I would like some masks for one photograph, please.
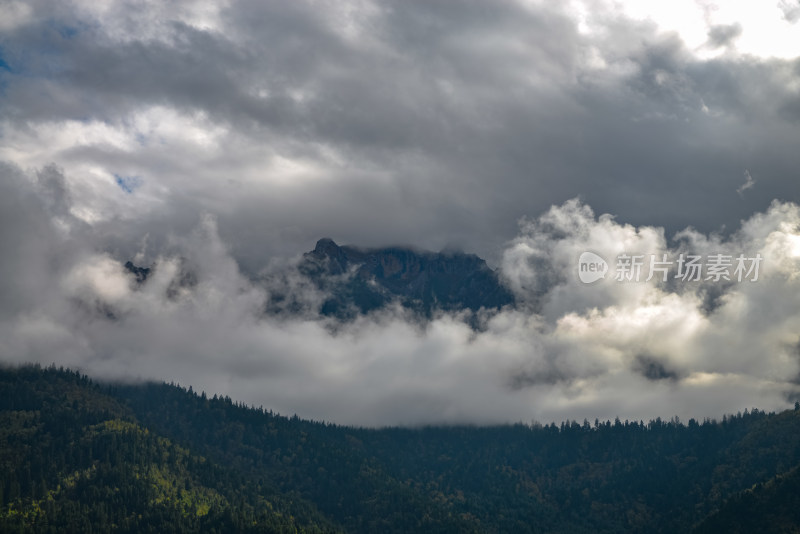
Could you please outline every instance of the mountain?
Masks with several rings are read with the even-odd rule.
[[[779,475],[765,483],[759,483],[727,500],[720,509],[709,516],[693,531],[697,534],[710,534],[722,532],[729,534],[747,534],[757,532],[763,534],[795,533],[800,531],[800,467],[796,467],[787,473]]]
[[[128,261],[124,264],[124,268],[135,276],[136,283],[141,284],[145,282],[150,275],[151,269],[137,266],[130,261]]]
[[[170,384],[100,384],[74,372],[54,368],[22,367],[0,371],[0,532],[553,532],[557,533],[797,532],[797,487],[800,462],[800,409],[771,414],[755,410],[713,421],[594,422],[483,427],[353,428],[283,416]]]
[[[268,274],[261,282],[268,284],[270,297],[266,307],[268,313],[276,314],[318,313],[324,316],[345,320],[383,308],[396,303],[420,318],[429,319],[438,311],[455,312],[466,312],[470,323],[477,326],[476,313],[481,310],[496,311],[515,302],[514,295],[502,284],[498,275],[477,255],[458,252],[429,252],[400,247],[366,249],[350,246],[340,246],[327,237],[319,240],[313,250],[304,254],[298,264],[286,270]],[[171,298],[196,284],[196,276],[188,266],[182,264],[179,277],[172,281],[166,293]],[[152,274],[152,268],[138,266],[129,261],[124,264],[125,270],[132,274],[137,285],[145,284]],[[309,304],[303,300],[310,287],[323,296],[322,301]],[[292,282],[294,273],[300,276],[302,283]]]
[[[139,424],[131,409],[83,376],[66,370],[28,368],[0,372],[0,466],[0,532],[219,532],[333,532],[337,530],[308,503],[279,495],[264,485],[246,479],[237,473],[199,456]]]
[[[301,273],[330,295],[321,306],[320,312],[325,316],[350,317],[358,313],[367,313],[395,302],[425,317],[430,317],[436,310],[476,312],[481,309],[498,309],[514,303],[513,295],[501,283],[496,273],[479,256],[458,252],[428,252],[399,247],[368,249],[338,245],[328,237],[317,241],[314,250],[305,254],[298,267]]]

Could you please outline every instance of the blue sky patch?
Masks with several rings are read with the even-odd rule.
[[[137,176],[125,176],[114,174],[115,181],[120,188],[126,193],[131,194],[142,185],[142,180]]]
[[[12,70],[10,66],[6,61],[4,55],[5,57],[5,55],[2,48],[0,48],[0,70],[5,70],[11,72]]]

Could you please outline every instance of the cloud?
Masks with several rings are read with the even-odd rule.
[[[474,250],[496,264],[501,253],[498,244],[511,238],[518,218],[579,195],[600,211],[616,213],[635,224],[664,226],[670,233],[689,225],[709,232],[765,209],[772,198],[797,198],[797,154],[792,145],[797,72],[792,61],[736,55],[702,58],[685,35],[663,31],[661,15],[642,18],[601,3],[586,12],[555,6],[502,1],[490,11],[473,2],[232,2],[220,5],[197,1],[176,6],[119,2],[112,5],[72,2],[54,7],[34,2],[8,31],[1,49],[10,70],[0,72],[3,97],[0,157],[29,170],[54,162],[63,170],[73,197],[73,214],[89,222],[146,226],[156,241],[159,228],[184,231],[199,211],[213,212],[238,261],[254,272],[271,257],[298,254],[322,235],[361,245],[412,244],[433,249],[455,246]],[[727,195],[730,173],[757,166],[770,180],[743,203]],[[142,177],[135,195],[121,195],[114,175]],[[693,6],[685,14],[706,29],[701,11]]]
[[[795,1],[789,0],[781,0],[778,5],[788,23],[793,24],[800,18],[800,3]]]
[[[787,377],[796,377],[796,266],[798,75],[791,3],[752,13],[734,5],[712,10],[686,0],[666,9],[640,2],[496,3],[490,9],[476,1],[214,2],[33,2],[8,2],[0,42],[0,217],[1,355],[3,361],[58,361],[107,377],[162,377],[303,415],[357,423],[524,420],[590,416],[715,415],[744,406],[776,407],[795,390]],[[486,330],[477,335],[456,317],[442,316],[421,330],[396,309],[337,329],[312,313],[324,296],[286,267],[322,236],[359,246],[410,245],[429,249],[462,248],[488,259],[519,297],[521,307],[486,319]],[[675,260],[681,254],[763,255],[762,279],[753,283],[678,280],[616,283],[616,257],[622,253]],[[609,261],[610,275],[588,287],[576,277],[577,258],[588,250]],[[281,290],[295,299],[281,302],[303,312],[291,320],[263,318],[261,312]],[[120,266],[129,259],[154,270],[141,285]],[[736,197],[729,178],[744,169],[759,169],[758,189],[749,172]]]
[[[727,25],[715,25],[710,28],[708,32],[708,46],[712,48],[717,48],[727,46],[731,46],[736,39],[742,34],[742,26],[737,23]]]
[[[552,337],[564,342],[564,350],[591,360],[606,362],[602,374],[623,368],[655,381],[667,379],[677,390],[699,381],[741,379],[746,375],[752,379],[774,382],[796,375],[798,361],[792,352],[796,337],[793,286],[797,283],[799,212],[796,204],[775,202],[766,213],[754,215],[727,239],[714,234],[704,235],[689,229],[676,234],[670,245],[660,229],[619,224],[606,214],[596,219],[590,209],[576,200],[550,210],[537,220],[522,222],[523,234],[513,242],[506,254],[505,271],[517,291],[537,297],[542,317],[555,326]],[[666,284],[657,277],[646,283],[644,274],[639,282],[604,279],[596,285],[583,284],[577,275],[577,260],[582,250],[593,250],[609,259],[624,253],[661,259],[666,254],[672,263],[670,277],[677,275],[675,261],[682,254],[696,254],[706,262],[720,253],[728,258],[762,256],[757,281],[717,280],[706,270],[698,283],[672,279]],[[545,292],[533,291],[542,258],[548,258],[553,271],[564,273],[555,286]],[[712,292],[717,304],[708,308],[706,298]],[[788,396],[792,387],[779,386]]]
[[[117,184],[123,191],[131,195],[137,188],[141,186],[141,179],[136,176],[122,176],[115,174],[114,177]]]
[[[32,361],[71,366],[103,379],[170,379],[282,412],[345,423],[366,425],[551,420],[590,417],[712,416],[747,407],[780,408],[797,390],[798,362],[797,263],[800,256],[800,206],[776,202],[765,212],[750,217],[729,239],[687,230],[667,241],[662,229],[622,224],[609,215],[596,216],[590,207],[575,199],[521,222],[520,235],[508,244],[501,265],[503,276],[525,304],[487,317],[484,330],[475,333],[459,315],[441,314],[425,325],[409,319],[402,309],[389,309],[338,326],[312,312],[322,296],[279,261],[256,280],[244,274],[221,235],[215,216],[200,214],[191,231],[173,235],[157,248],[148,241],[151,273],[143,284],[122,265],[123,259],[92,245],[98,241],[92,230],[59,228],[57,212],[44,211],[51,194],[9,167],[3,198],[28,198],[14,215],[16,234],[4,236],[4,251],[23,243],[40,243],[22,254],[23,264],[3,265],[5,285],[16,290],[20,300],[5,301],[0,322],[0,359],[6,363]],[[758,281],[725,284],[712,311],[703,307],[703,292],[715,282],[619,282],[610,277],[588,286],[577,277],[577,259],[584,248],[607,257],[613,272],[616,253],[659,254],[761,254],[764,258]],[[265,314],[271,293],[280,288],[307,303],[304,314]],[[281,273],[289,288],[268,273]],[[52,246],[60,239],[70,246]]]
[[[755,181],[748,170],[745,170],[744,174],[745,178],[745,182],[735,191],[741,196],[744,191],[751,188],[755,185]]]

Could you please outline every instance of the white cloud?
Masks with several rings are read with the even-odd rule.
[[[574,199],[522,224],[522,234],[508,246],[503,271],[528,306],[494,315],[478,333],[456,316],[442,315],[423,327],[407,318],[400,309],[392,309],[331,329],[329,321],[313,316],[272,316],[263,314],[270,287],[243,277],[212,216],[202,216],[194,231],[184,236],[174,235],[155,258],[152,274],[142,286],[109,254],[76,245],[88,235],[75,234],[70,238],[81,252],[50,274],[58,282],[38,297],[41,304],[0,320],[0,358],[6,362],[35,361],[73,366],[100,378],[171,380],[282,412],[345,423],[375,425],[450,422],[490,422],[595,418],[705,417],[756,405],[763,409],[779,409],[797,389],[800,309],[797,244],[800,240],[800,206],[776,202],[766,213],[753,215],[729,240],[688,231],[680,235],[682,245],[699,254],[743,252],[765,256],[760,280],[729,285],[710,311],[703,303],[711,282],[670,286],[654,282],[617,282],[611,279],[587,286],[579,281],[574,266],[581,250],[588,247],[609,258],[620,252],[675,253],[684,249],[668,245],[660,229],[621,224],[608,215],[598,216],[587,206]]]
[[[748,170],[744,171],[745,182],[736,189],[737,193],[741,196],[744,191],[751,188],[755,185],[755,181]]]
[[[728,0],[720,2],[688,0],[675,0],[667,3],[647,0],[599,1],[591,0],[574,2],[583,25],[588,28],[594,27],[590,19],[603,19],[614,13],[623,13],[630,18],[655,24],[661,33],[675,32],[687,46],[701,59],[710,59],[725,51],[706,46],[711,28],[732,25],[741,25],[741,34],[734,42],[735,55],[744,55],[753,57],[793,59],[800,56],[800,42],[795,38],[796,28],[793,24],[793,9],[790,2],[754,2],[746,0]]]
[[[796,203],[763,204],[763,198],[796,199],[798,87],[792,5],[626,2],[504,2],[489,10],[476,2],[235,2],[5,2],[0,62],[0,159],[14,164],[0,168],[0,286],[0,360],[61,362],[100,376],[168,379],[301,415],[365,424],[578,418],[718,415],[754,404],[770,410],[796,394],[800,236]],[[281,286],[297,293],[306,313],[324,297],[294,272],[252,282],[266,264],[283,265],[325,235],[359,245],[411,244],[434,250],[455,245],[488,257],[520,297],[522,309],[498,314],[477,334],[451,316],[438,317],[422,332],[397,309],[335,330],[309,315],[280,320],[261,317],[268,294]],[[587,287],[576,277],[577,257],[589,249],[613,263],[618,254],[761,254],[765,260],[757,283],[619,283],[610,278]],[[731,175],[757,167],[759,194],[732,195]],[[138,287],[118,263],[128,259],[156,267],[147,283]],[[115,183],[115,175],[136,180],[128,192]],[[733,235],[711,232],[744,221]],[[526,213],[518,237],[512,238],[516,219]]]

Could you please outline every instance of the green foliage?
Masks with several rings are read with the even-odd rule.
[[[719,510],[713,513],[694,530],[698,534],[725,532],[729,534],[746,534],[756,532],[764,534],[781,533],[800,533],[800,468],[796,467],[786,474],[776,476],[764,484],[759,483],[729,499]]]
[[[0,531],[7,532],[273,532],[318,531],[381,532],[686,532],[696,525],[699,532],[736,532],[744,509],[761,524],[776,524],[776,532],[798,524],[796,495],[800,454],[800,411],[769,414],[755,410],[713,421],[595,422],[485,427],[452,427],[360,429],[290,418],[165,384],[102,386],[70,371],[26,367],[0,372]]]
[[[131,411],[86,378],[70,372],[24,368],[0,373],[0,464],[3,468],[0,480],[0,532],[317,532],[334,530],[330,523],[313,511],[313,506],[291,508],[284,501],[270,502],[270,492],[140,426]]]

